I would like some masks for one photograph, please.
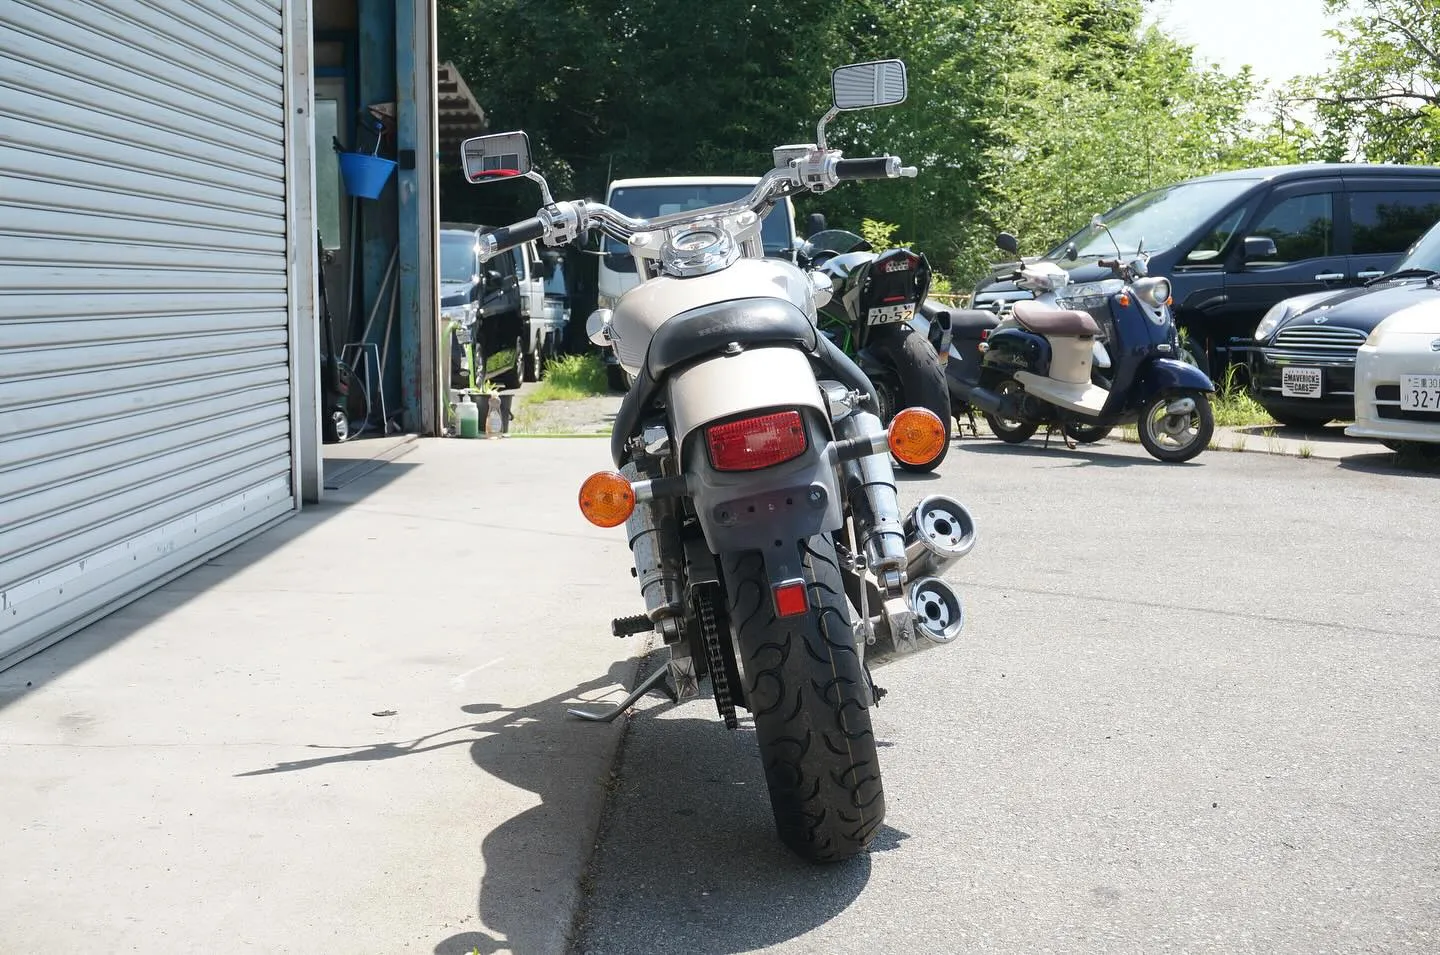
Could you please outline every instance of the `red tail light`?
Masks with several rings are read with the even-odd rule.
[[[749,471],[763,469],[792,459],[804,453],[808,445],[802,417],[798,411],[786,411],[712,426],[705,429],[712,467],[720,471]]]

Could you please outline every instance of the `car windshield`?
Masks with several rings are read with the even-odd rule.
[[[1392,270],[1396,272],[1408,269],[1426,269],[1440,272],[1440,223],[1437,223],[1413,243],[1401,260],[1396,263]]]
[[[477,268],[475,254],[475,236],[470,232],[456,233],[443,232],[440,236],[440,280],[444,283],[464,283],[474,281]]]
[[[1165,250],[1171,248],[1253,186],[1255,179],[1225,179],[1182,183],[1136,196],[1104,214],[1103,219],[1124,253]],[[1062,242],[1044,257],[1051,260],[1061,260],[1069,243],[1074,243],[1078,256],[1113,256],[1116,252],[1115,244],[1105,232],[1087,226]]]
[[[725,185],[721,184],[667,185],[622,187],[612,190],[608,204],[617,211],[630,217],[647,219],[706,207],[739,200],[749,194],[753,186],[742,184]],[[763,220],[761,232],[765,255],[775,255],[788,251],[792,246],[788,217],[783,204],[778,206]],[[625,245],[606,238],[605,253],[630,258]]]

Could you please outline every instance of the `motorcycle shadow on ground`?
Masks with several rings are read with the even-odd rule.
[[[588,897],[573,951],[601,955],[640,955],[660,951],[721,955],[771,948],[800,937],[840,915],[862,894],[872,875],[871,854],[896,849],[908,834],[883,825],[868,853],[838,864],[818,865],[801,860],[777,839],[757,741],[746,712],[738,709],[739,728],[726,730],[704,683],[701,696],[677,706],[653,697],[631,721],[588,880]]]
[[[297,771],[339,763],[395,759],[466,746],[476,767],[497,779],[536,794],[540,803],[501,822],[482,841],[483,870],[476,902],[480,925],[435,943],[435,955],[560,953],[573,933],[568,904],[579,893],[587,934],[602,929],[608,934],[599,950],[608,953],[680,950],[708,955],[746,951],[791,939],[835,917],[856,899],[871,876],[868,855],[833,866],[811,866],[789,852],[776,838],[754,734],[744,720],[737,731],[726,731],[707,693],[676,708],[656,692],[633,713],[613,776],[604,755],[613,728],[579,721],[566,714],[568,706],[603,709],[619,699],[618,686],[636,686],[650,661],[636,675],[634,659],[614,662],[607,673],[556,696],[514,708],[486,702],[466,704],[461,711],[475,719],[415,739],[346,747],[316,746],[328,753],[240,774],[247,776]],[[600,840],[576,820],[592,818],[608,777],[610,785]],[[870,851],[893,849],[907,835],[883,826]],[[667,941],[685,933],[684,944],[663,943],[638,926],[663,926]],[[572,869],[599,842],[587,874]]]
[[[613,776],[596,852],[580,885],[583,925],[556,924],[561,915],[532,888],[536,879],[545,879],[543,848],[593,834],[562,831],[570,807],[593,781],[562,772],[535,751],[548,737],[583,746],[588,733],[605,731],[567,716],[566,707],[624,681],[633,687],[651,663],[631,678],[629,661],[612,666],[610,675],[565,694],[510,712],[493,733],[471,744],[470,755],[481,770],[539,795],[541,804],[504,822],[483,841],[484,871],[478,897],[479,915],[487,931],[463,931],[436,944],[435,955],[554,952],[556,933],[578,929],[583,940],[574,951],[731,953],[787,940],[829,920],[853,902],[869,879],[870,865],[866,856],[835,867],[817,868],[794,857],[776,839],[753,730],[726,731],[707,695],[675,707],[657,693],[645,698],[633,715]],[[882,829],[875,849],[897,844],[900,834]],[[645,926],[663,927],[664,942]]]

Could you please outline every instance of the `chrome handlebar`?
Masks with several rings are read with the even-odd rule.
[[[580,200],[556,202],[541,208],[534,218],[484,234],[479,239],[479,257],[483,262],[526,241],[538,239],[551,246],[564,245],[581,234],[597,228],[618,241],[627,242],[634,233],[652,231],[690,222],[759,210],[766,203],[803,191],[822,193],[848,179],[915,178],[919,170],[913,166],[901,166],[900,158],[889,156],[845,161],[838,150],[823,150],[811,145],[804,154],[766,173],[748,195],[737,201],[646,219],[629,217],[602,203]]]

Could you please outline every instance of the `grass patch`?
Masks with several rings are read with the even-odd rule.
[[[1274,420],[1254,398],[1245,386],[1237,382],[1238,366],[1230,366],[1226,371],[1224,379],[1219,383],[1212,403],[1216,425],[1220,427],[1235,427],[1274,424]]]
[[[562,400],[575,400],[608,394],[607,375],[602,359],[596,354],[565,355],[547,362],[544,380],[526,397],[526,403]]]
[[[1304,458],[1309,458],[1313,456],[1315,450],[1314,445],[1307,441],[1302,441],[1297,452],[1299,457]]]

